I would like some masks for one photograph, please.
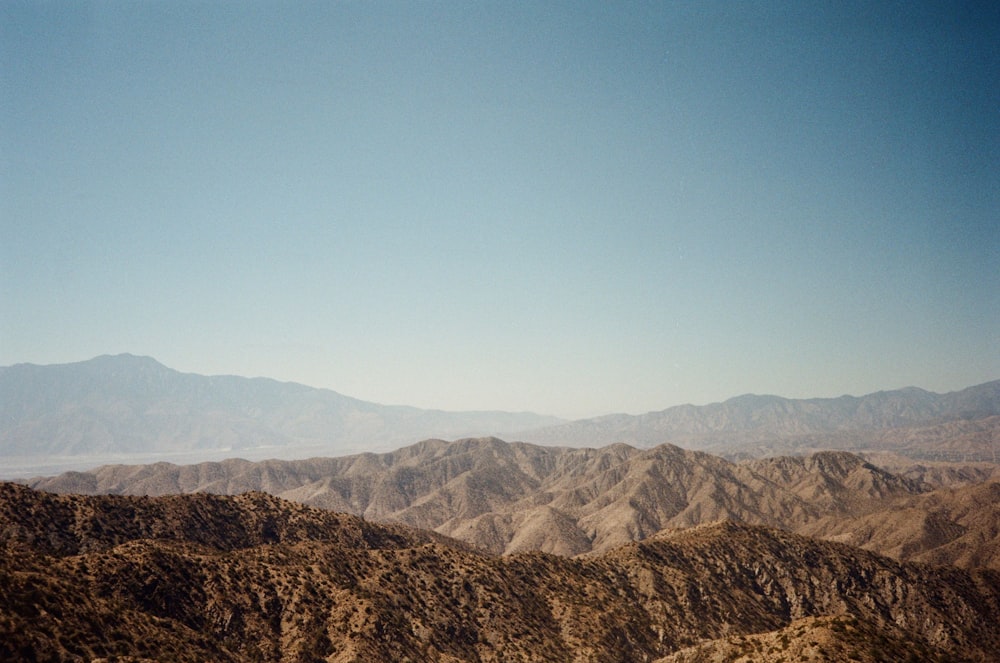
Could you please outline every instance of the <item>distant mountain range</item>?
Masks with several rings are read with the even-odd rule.
[[[28,364],[0,367],[0,476],[14,477],[111,462],[145,462],[161,458],[187,462],[236,456],[259,459],[342,455],[364,450],[386,451],[427,438],[496,436],[547,445],[598,447],[621,442],[642,448],[668,443],[737,458],[804,453],[825,449],[894,451],[913,458],[997,462],[1000,443],[1000,380],[945,395],[912,388],[854,397],[796,400],[772,396],[746,395],[706,406],[683,405],[636,416],[621,414],[571,422],[533,413],[483,412],[451,412],[369,403],[327,390],[262,378],[193,375],[177,372],[150,358],[118,354],[70,364],[40,366]]]
[[[618,414],[586,419],[519,433],[516,439],[547,445],[600,446],[620,442],[646,447],[668,442],[688,448],[704,450],[733,457],[758,457],[832,449],[863,451],[885,450],[923,459],[997,462],[1000,458],[1000,379],[951,393],[937,394],[913,387],[856,397],[789,399],[776,396],[745,395],[705,406],[684,405],[639,415]]]
[[[558,423],[561,419],[529,413],[487,412],[450,412],[370,403],[327,390],[262,378],[184,374],[166,367],[152,358],[126,355],[104,356],[78,363],[43,366],[23,364],[0,368],[0,456],[87,456],[220,451],[240,455],[257,448],[272,449],[275,456],[292,449],[312,449],[315,454],[341,454],[360,449],[386,450],[432,436],[456,437],[486,435]]]

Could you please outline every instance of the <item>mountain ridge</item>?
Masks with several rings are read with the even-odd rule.
[[[19,660],[132,658],[234,661],[609,661],[690,660],[689,648],[715,644],[733,651],[760,651],[752,660],[777,661],[798,647],[825,647],[858,661],[880,660],[886,644],[916,660],[992,661],[1000,645],[1000,573],[903,563],[843,544],[819,541],[771,528],[724,521],[658,535],[583,558],[566,558],[535,551],[497,557],[467,550],[409,529],[370,524],[369,537],[355,535],[363,521],[307,508],[263,495],[142,497],[60,496],[0,483],[0,657]],[[69,513],[68,544],[60,547],[49,538],[50,528],[30,513]],[[802,639],[797,630],[804,624],[830,629],[837,642]],[[192,513],[196,523],[231,522],[248,524],[205,536],[204,527],[188,526]]]
[[[0,471],[10,478],[116,462],[145,462],[164,459],[192,462],[228,456],[296,458],[345,454],[361,450],[386,451],[427,438],[457,438],[490,435],[551,446],[602,447],[619,441],[642,448],[668,443],[738,459],[838,449],[856,452],[893,452],[920,460],[999,461],[1000,450],[1000,379],[942,395],[912,387],[854,397],[799,399],[749,394],[702,406],[682,405],[638,415],[615,414],[569,422],[531,413],[455,412],[370,403],[329,390],[264,378],[205,376],[175,371],[146,356],[104,355],[84,362],[44,366],[23,363],[0,369]]]
[[[957,422],[990,420],[990,432],[1000,429],[1000,423],[991,420],[1000,414],[1000,379],[940,395],[914,386],[862,395],[831,398],[789,399],[781,396],[746,394],[703,406],[681,405],[637,415],[613,414],[520,432],[518,440],[549,445],[600,446],[619,441],[645,447],[665,442],[737,457],[757,457],[834,448],[847,450],[892,449],[886,438],[889,431],[944,426]],[[995,460],[997,451],[991,435],[968,441],[964,459]],[[899,449],[914,457],[934,456],[934,446]]]
[[[1000,379],[941,395],[915,387],[833,398],[790,399],[772,395],[743,394],[718,403],[698,406],[686,404],[637,415],[614,414],[568,422],[538,414],[482,411],[456,412],[371,403],[325,389],[264,378],[200,375],[175,371],[147,356],[103,355],[87,361],[46,366],[25,363],[0,368],[0,455],[9,467],[45,465],[30,461],[47,455],[61,457],[64,468],[96,456],[96,464],[139,454],[205,456],[212,453],[267,454],[280,457],[339,454],[361,449],[386,450],[422,439],[493,435],[553,446],[604,446],[619,441],[646,448],[666,442],[738,458],[804,453],[830,448],[858,451],[887,450],[922,459],[998,460],[1000,453],[994,440],[1000,432]],[[937,444],[954,426],[973,422],[980,428],[957,443]]]
[[[768,458],[736,463],[718,456],[666,444],[646,450],[621,444],[600,448],[554,448],[489,438],[452,441],[428,440],[391,452],[287,461],[234,460],[187,465],[116,465],[29,480],[30,487],[60,493],[154,495],[202,492],[233,495],[253,489],[316,507],[354,514],[371,521],[396,522],[449,536],[493,554],[537,550],[568,556],[606,551],[616,546],[646,538],[666,528],[684,528],[723,519],[770,526],[853,544],[895,557],[1000,569],[1000,511],[988,508],[993,475],[970,474],[979,481],[952,488],[932,486],[919,479],[886,471],[847,451],[824,451],[805,456]]]
[[[0,368],[0,456],[71,456],[224,451],[247,452],[261,447],[279,455],[284,450],[342,453],[360,447],[386,449],[436,435],[461,436],[491,434],[503,430],[559,420],[542,415],[493,411],[451,412],[366,402],[329,390],[264,378],[246,378],[235,376],[205,376],[175,371],[150,358],[131,355],[104,355],[84,362],[46,366],[23,364]]]

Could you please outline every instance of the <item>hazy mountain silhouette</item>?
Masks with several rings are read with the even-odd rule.
[[[186,374],[174,371],[150,358],[118,354],[70,364],[43,366],[24,364],[0,368],[0,456],[74,456],[232,450],[233,454],[259,447],[273,448],[275,456],[290,447],[314,447],[315,453],[338,454],[361,448],[389,449],[432,436],[456,437],[489,434],[560,421],[556,418],[527,413],[485,412],[449,412],[370,403],[322,389],[268,379]]]
[[[893,450],[915,458],[997,461],[1000,451],[995,441],[1000,432],[1000,379],[943,395],[912,387],[855,397],[812,399],[789,399],[776,396],[745,395],[705,406],[684,405],[639,415],[615,414],[517,433],[517,439],[548,445],[601,446],[619,442],[648,447],[666,442],[738,457],[755,457],[827,449],[862,450]]]
[[[388,450],[423,439],[492,435],[508,431],[507,438],[552,445],[599,448],[619,441],[643,448],[667,442],[739,459],[822,450],[893,451],[916,459],[998,461],[1000,431],[1000,380],[944,395],[911,388],[856,397],[798,400],[750,394],[707,406],[686,405],[636,416],[612,415],[568,423],[533,413],[453,412],[374,404],[326,390],[261,378],[183,374],[148,358],[119,354],[71,364],[40,366],[24,364],[0,368],[0,458],[7,458],[0,466],[9,478],[107,463],[133,456],[139,463],[162,457],[189,462],[235,456],[255,458],[341,455],[361,450]]]

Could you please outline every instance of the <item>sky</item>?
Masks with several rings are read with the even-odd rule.
[[[369,401],[453,410],[528,410],[571,418],[714,402],[748,392],[799,398],[856,395],[913,385],[941,393],[1000,378],[1000,4],[982,2],[380,2],[10,2],[0,3],[0,365],[65,363],[124,352],[149,356],[183,372],[264,376],[322,387]]]

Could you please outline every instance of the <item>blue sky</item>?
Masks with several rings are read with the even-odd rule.
[[[911,385],[944,392],[1000,377],[1000,10],[993,3],[847,2],[476,3],[472,2],[14,2],[0,4],[0,363],[62,363],[120,351],[153,356],[180,371],[274,377],[328,388],[367,400],[449,409],[531,410],[570,417],[655,410],[681,403],[706,403],[749,392],[801,397],[856,394]]]

